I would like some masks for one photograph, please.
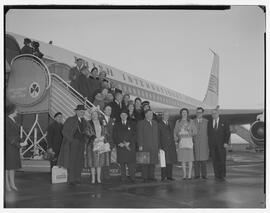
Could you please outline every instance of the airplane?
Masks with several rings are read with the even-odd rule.
[[[152,110],[158,113],[168,109],[172,119],[176,119],[179,115],[179,109],[185,107],[189,109],[191,114],[195,114],[196,108],[202,106],[205,110],[205,118],[211,117],[211,110],[218,106],[219,88],[219,57],[217,53],[210,49],[213,54],[213,61],[207,90],[203,101],[197,100],[181,93],[139,77],[106,64],[97,61],[57,46],[30,38],[32,41],[36,41],[40,44],[39,49],[44,55],[42,60],[32,55],[21,55],[20,50],[23,46],[24,39],[29,37],[9,32],[5,33],[5,68],[8,81],[6,88],[6,102],[10,101],[16,104],[20,114],[19,118],[21,125],[21,137],[25,140],[29,140],[32,146],[27,151],[34,147],[44,152],[41,145],[42,141],[46,140],[46,127],[56,111],[62,110],[65,118],[73,114],[72,107],[82,101],[92,107],[92,103],[82,97],[78,98],[79,94],[70,86],[68,77],[69,69],[73,66],[76,58],[81,58],[91,67],[97,67],[100,71],[104,70],[107,74],[107,78],[116,85],[124,93],[130,94],[131,98],[139,97],[144,100],[149,100]],[[257,120],[257,116],[263,113],[263,109],[248,110],[238,109],[220,109],[220,116],[225,118],[228,122],[233,132],[239,133],[241,137],[250,138],[249,142],[260,147],[264,147],[265,129],[264,121]],[[239,125],[252,124],[248,135]],[[71,101],[73,105],[69,106]]]

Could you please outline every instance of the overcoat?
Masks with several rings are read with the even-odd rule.
[[[136,146],[137,128],[136,123],[131,121],[127,120],[127,122],[124,126],[121,121],[116,123],[113,129],[113,139],[117,149],[117,162],[121,164],[122,163],[135,163],[136,161]],[[131,149],[129,150],[125,147],[121,147],[117,145],[124,142],[125,141],[130,143],[129,148]]]
[[[159,132],[160,144],[160,148],[164,150],[165,152],[165,159],[167,164],[171,164],[176,163],[177,159],[176,149],[173,132],[174,129],[172,123],[170,122],[169,121],[167,125],[162,121],[159,124]]]
[[[76,137],[76,132],[78,131],[79,123],[77,115],[70,117],[65,121],[62,132],[63,134],[63,139],[58,159],[58,163],[57,164],[64,167],[64,168],[69,169],[71,164],[76,161],[77,166],[82,169],[83,167],[84,153],[83,155],[84,150],[84,146],[86,141],[86,137],[82,136],[87,135],[86,130],[87,132],[87,124],[86,120],[82,118],[83,132],[82,131],[83,134],[80,138]],[[76,153],[73,148],[74,147],[76,147]]]
[[[63,124],[59,123],[55,121],[49,125],[47,129],[47,134],[48,148],[52,148],[56,155],[57,157],[59,154],[62,142],[63,137],[62,132],[63,128]]]
[[[8,170],[12,170],[16,169],[21,168],[21,164],[20,153],[19,148],[20,150],[20,131],[19,127],[12,119],[7,116],[6,115],[5,121],[6,125],[5,130],[5,169]]]
[[[197,130],[197,136],[196,134],[193,138],[194,157],[195,161],[204,161],[208,160],[209,156],[209,152],[208,137],[207,127],[208,125],[208,120],[202,118],[202,120],[199,124],[198,119],[195,119],[193,120]]]
[[[145,118],[144,120],[138,121],[137,128],[137,139],[139,148],[142,145],[144,153],[145,152],[149,152],[150,154],[150,164],[157,164],[158,162],[158,153],[160,145],[159,133],[159,129],[158,124],[155,120],[152,120],[152,126]]]

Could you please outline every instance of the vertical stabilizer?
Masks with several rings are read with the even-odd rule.
[[[210,49],[213,53],[214,55],[212,67],[207,90],[203,103],[209,107],[215,108],[218,104],[219,86],[219,57],[214,51]]]

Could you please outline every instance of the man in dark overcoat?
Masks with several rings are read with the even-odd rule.
[[[76,66],[71,68],[69,72],[69,80],[71,81],[70,84],[73,88],[76,84],[76,81],[80,74],[83,67],[84,67],[83,60],[81,58],[77,58],[75,62],[76,64]]]
[[[219,113],[218,109],[214,109],[212,112],[212,117],[208,123],[208,138],[209,142],[210,154],[211,155],[214,169],[215,179],[218,181],[225,181],[226,171],[226,148],[228,147],[228,143],[230,138],[230,131],[229,126],[226,121],[219,117]]]
[[[174,133],[174,129],[173,125],[169,120],[169,112],[165,111],[162,116],[162,120],[159,124],[159,133],[160,143],[160,147],[165,153],[166,167],[162,168],[161,169],[161,180],[164,181],[166,177],[167,179],[168,180],[174,180],[172,177],[172,168],[174,163],[176,163],[177,159],[176,148],[173,135]]]
[[[62,133],[63,127],[63,117],[61,112],[57,112],[54,116],[54,120],[47,128],[47,136],[48,147],[47,151],[50,153],[54,153],[54,157],[51,161],[51,166],[52,168],[55,164],[56,165],[60,150],[62,142],[63,137]]]
[[[137,128],[135,123],[131,121],[127,120],[128,115],[128,111],[124,108],[121,112],[120,117],[121,117],[121,121],[116,122],[114,127],[113,130],[113,140],[116,146],[117,150],[117,162],[120,164],[121,168],[121,179],[124,183],[126,180],[126,166],[127,164],[128,168],[130,179],[131,182],[135,182],[135,175],[136,153],[136,139],[137,133],[136,128]]]
[[[137,137],[138,141],[139,151],[148,152],[150,153],[150,164],[148,164],[142,165],[142,174],[143,180],[144,182],[151,181],[156,181],[155,176],[155,166],[158,162],[158,157],[159,143],[160,145],[159,138],[159,130],[158,123],[154,120],[153,119],[153,113],[151,109],[149,109],[145,111],[145,116],[144,120],[139,121],[137,125]]]
[[[77,105],[77,108],[75,109],[76,115],[70,117],[65,121],[62,133],[63,133],[63,140],[58,160],[58,165],[59,165],[67,169],[68,175],[68,183],[72,185],[80,184],[81,180],[81,172],[83,167],[84,159],[84,148],[86,140],[87,130],[87,123],[85,119],[84,120],[85,109],[84,105]]]
[[[33,54],[33,48],[29,45],[31,44],[31,40],[29,38],[25,38],[24,41],[24,45],[22,49],[21,50],[21,54]]]

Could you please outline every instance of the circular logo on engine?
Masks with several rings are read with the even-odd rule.
[[[30,95],[32,98],[36,98],[39,94],[40,90],[40,87],[38,83],[34,82],[30,85],[29,90]]]

